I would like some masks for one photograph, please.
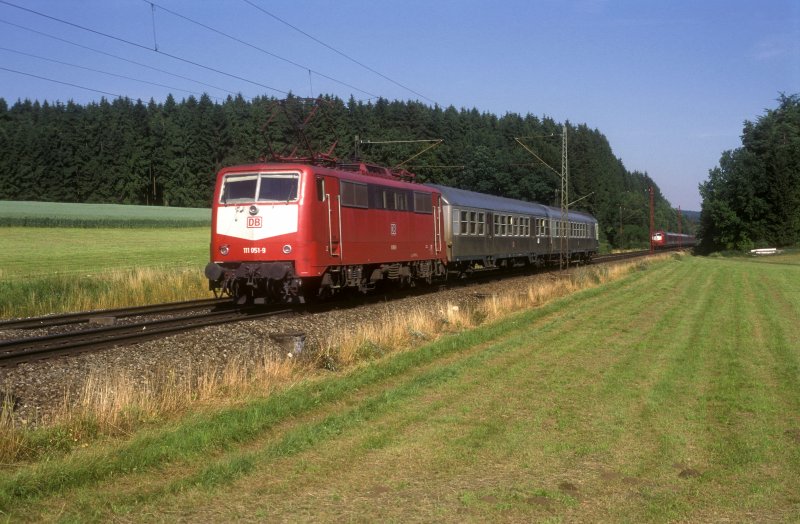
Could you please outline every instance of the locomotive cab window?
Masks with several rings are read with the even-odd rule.
[[[225,176],[219,200],[223,204],[257,202],[285,202],[296,201],[298,197],[299,173],[263,173],[259,174],[231,174]]]

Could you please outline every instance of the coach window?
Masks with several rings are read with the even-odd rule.
[[[461,218],[461,222],[460,235],[467,235],[469,231],[469,212],[463,209],[460,213]]]
[[[454,207],[452,210],[452,235],[460,235],[460,211]]]
[[[479,212],[477,216],[477,235],[482,236],[486,235],[485,234],[485,213],[483,212]]]

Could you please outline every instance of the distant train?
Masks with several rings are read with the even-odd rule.
[[[658,230],[653,235],[651,240],[652,244],[655,249],[671,249],[685,247],[694,247],[696,244],[696,237],[693,235],[666,232],[662,230]]]
[[[204,270],[212,291],[234,297],[239,303],[303,302],[309,298],[330,296],[348,288],[365,292],[383,283],[407,284],[428,283],[466,276],[477,271],[520,266],[558,263],[563,252],[569,263],[588,262],[598,253],[598,220],[585,213],[571,211],[564,221],[559,208],[436,185],[414,183],[397,178],[388,169],[361,163],[339,165],[331,167],[302,163],[264,163],[224,168],[218,173],[213,201],[210,262]]]

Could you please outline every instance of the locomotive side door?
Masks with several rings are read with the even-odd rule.
[[[323,196],[326,215],[326,225],[328,246],[327,251],[331,257],[336,257],[341,259],[342,255],[341,235],[342,231],[341,218],[341,197],[339,187],[339,181],[336,177],[328,176],[317,176],[317,186],[318,195]]]
[[[437,194],[434,197],[433,211],[434,227],[434,253],[437,258],[443,249],[442,231],[443,229],[443,213],[441,195]]]

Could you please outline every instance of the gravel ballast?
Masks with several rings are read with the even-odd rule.
[[[261,362],[268,353],[277,359],[286,358],[297,338],[288,337],[288,346],[280,341],[280,334],[304,334],[301,350],[307,354],[316,351],[335,329],[380,321],[390,310],[393,315],[407,311],[421,311],[440,316],[448,305],[464,308],[474,308],[486,296],[521,292],[534,283],[561,278],[555,272],[535,275],[511,278],[375,303],[344,306],[320,313],[291,315],[203,328],[143,343],[55,359],[38,361],[0,369],[0,394],[4,393],[14,406],[14,416],[19,423],[30,426],[48,422],[56,411],[62,409],[68,392],[71,399],[90,374],[122,374],[140,379],[144,383],[155,373],[169,372],[179,376],[199,370],[222,370],[230,360]],[[22,336],[18,333],[0,332],[0,339]],[[24,336],[33,336],[29,331]]]

